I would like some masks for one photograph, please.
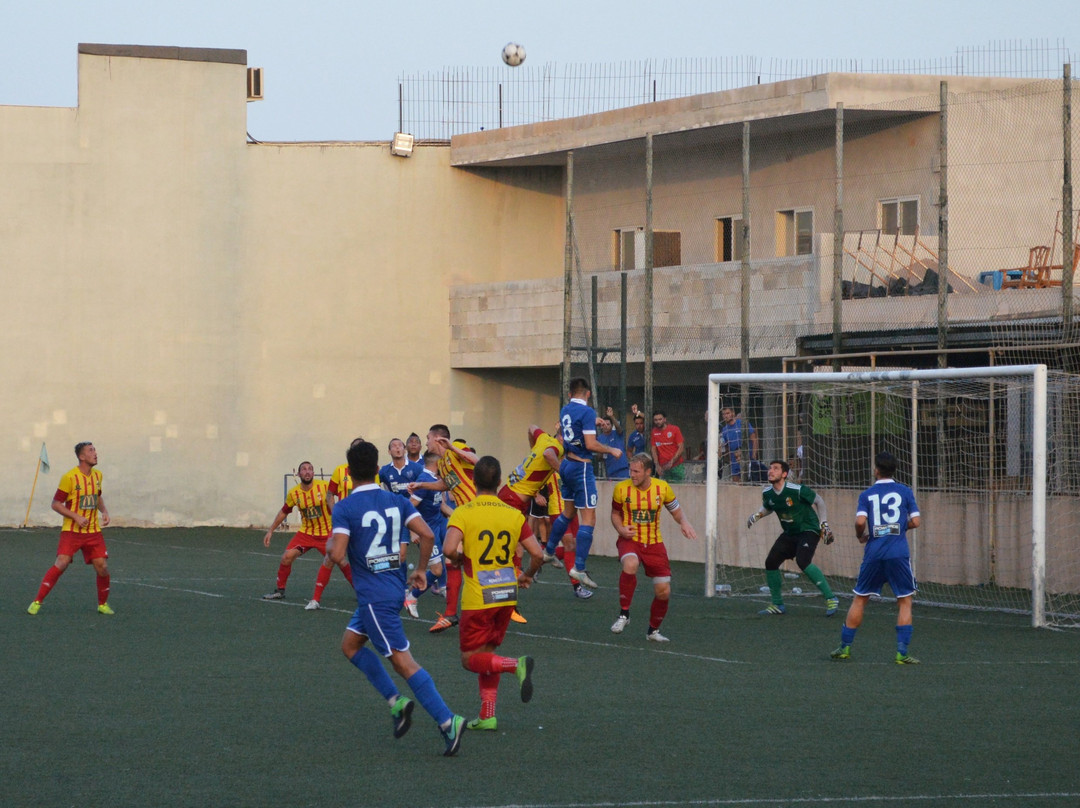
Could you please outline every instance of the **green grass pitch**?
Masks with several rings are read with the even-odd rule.
[[[1080,801],[1076,759],[1080,706],[1080,633],[1032,630],[1021,617],[916,607],[912,653],[924,662],[915,668],[894,665],[894,606],[871,603],[848,663],[832,662],[843,612],[827,620],[819,598],[798,598],[784,617],[757,617],[758,599],[704,599],[701,566],[674,564],[674,598],[663,630],[673,641],[662,646],[644,641],[652,586],[640,577],[630,624],[621,636],[608,631],[618,611],[616,561],[596,557],[589,570],[602,586],[590,602],[573,599],[562,571],[548,568],[521,601],[528,625],[511,625],[502,653],[536,657],[536,696],[524,706],[512,675],[502,679],[496,733],[466,733],[459,757],[446,759],[435,724],[418,707],[410,734],[394,741],[387,706],[340,653],[339,642],[356,600],[336,570],[319,612],[303,611],[314,584],[317,558],[298,560],[284,602],[265,602],[287,534],[264,550],[260,530],[108,530],[114,618],[97,615],[93,573],[78,557],[34,618],[24,612],[55,554],[57,530],[0,530],[6,580],[0,598],[0,635],[3,639],[0,806],[507,806],[851,806],[926,805],[1077,806]],[[422,621],[405,620],[415,657],[429,671],[452,709],[471,718],[479,710],[476,676],[460,668],[456,631],[428,634],[438,601],[428,593],[420,601]]]

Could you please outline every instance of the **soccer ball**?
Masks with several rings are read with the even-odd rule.
[[[519,66],[526,59],[526,52],[524,47],[518,43],[510,42],[502,48],[501,58],[506,65],[513,67]]]

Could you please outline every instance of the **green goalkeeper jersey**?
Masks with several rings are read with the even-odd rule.
[[[764,489],[762,495],[763,507],[767,510],[773,512],[778,516],[785,534],[791,535],[807,532],[820,532],[820,521],[812,505],[817,496],[808,486],[787,482],[778,493],[771,484]]]

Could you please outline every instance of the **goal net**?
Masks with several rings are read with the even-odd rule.
[[[768,461],[781,458],[791,464],[790,481],[809,486],[825,500],[836,543],[819,545],[815,559],[836,592],[850,594],[863,554],[853,530],[858,494],[873,482],[873,459],[878,452],[889,451],[898,459],[897,480],[913,487],[921,513],[921,527],[908,533],[920,604],[1028,613],[1034,626],[1080,626],[1080,467],[1080,376],[1048,372],[1044,365],[954,369],[709,375],[706,521],[707,563],[706,595],[761,595],[764,559],[781,526],[771,514],[748,530],[745,517],[760,507]],[[792,561],[784,565],[785,598],[819,594]],[[732,479],[733,446],[739,446],[740,479]],[[726,425],[720,414],[730,407],[738,419]]]

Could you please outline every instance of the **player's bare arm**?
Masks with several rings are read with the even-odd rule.
[[[517,583],[523,588],[530,588],[535,575],[543,565],[543,556],[542,549],[536,539],[527,526],[523,525],[521,532],[529,534],[519,538],[519,546],[529,553],[530,559],[529,567],[518,576]]]
[[[416,567],[410,576],[410,584],[420,591],[424,591],[427,587],[426,573],[431,554],[434,546],[434,535],[431,529],[418,514],[408,521],[407,525],[410,531],[419,538],[420,555]]]
[[[418,490],[446,491],[449,490],[445,482],[441,480],[433,481],[411,482],[406,485],[407,490],[411,494]]]
[[[64,517],[72,520],[76,524],[81,527],[86,527],[89,523],[89,518],[75,512],[68,508],[63,501],[53,500],[51,506],[53,510]]]
[[[684,537],[691,540],[697,540],[698,537],[694,528],[685,515],[682,508],[680,507],[671,512],[674,519],[679,526]]]
[[[440,436],[435,439],[448,450],[451,451],[466,462],[475,465],[479,458],[475,453],[455,444],[448,438]]]
[[[867,517],[862,515],[857,515],[855,522],[855,531],[856,537],[861,544],[865,544],[869,539],[867,527],[868,524]]]
[[[285,519],[287,514],[283,510],[279,510],[272,524],[264,537],[264,547],[269,547],[273,533],[275,532]]]
[[[345,559],[348,542],[348,534],[340,531],[336,531],[332,533],[327,545],[327,554],[333,562],[335,564],[340,566]]]
[[[611,522],[614,528],[620,537],[630,540],[634,538],[633,531],[624,524],[622,510],[621,506],[617,503],[613,501],[611,511]]]
[[[594,434],[588,433],[584,435],[584,442],[585,448],[591,452],[611,455],[617,459],[622,456],[623,452],[617,448],[613,447],[609,447],[599,442]]]
[[[98,497],[98,502],[99,522],[102,527],[108,526],[111,520],[107,509],[100,494]]]
[[[454,563],[460,563],[463,558],[461,551],[461,545],[463,538],[463,533],[459,528],[451,526],[447,530],[444,540],[443,549],[443,554],[446,559]]]

